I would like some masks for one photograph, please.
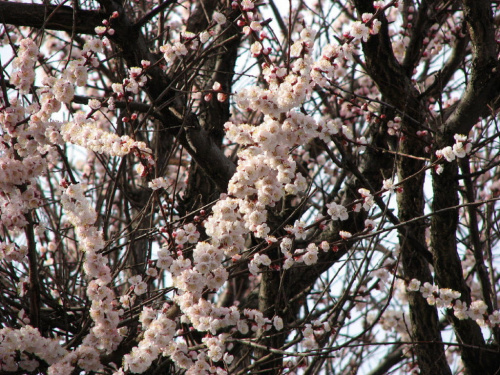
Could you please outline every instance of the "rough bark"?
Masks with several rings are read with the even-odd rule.
[[[404,69],[394,57],[388,33],[387,21],[383,15],[379,15],[382,25],[380,32],[377,36],[371,37],[363,46],[368,73],[377,84],[384,97],[402,113],[408,115],[403,118],[402,133],[397,150],[402,154],[396,157],[397,172],[399,181],[406,181],[402,186],[402,190],[397,199],[398,206],[399,220],[403,222],[424,215],[424,202],[423,186],[425,177],[423,173],[417,174],[423,169],[424,161],[404,156],[405,155],[424,156],[424,146],[422,142],[413,138],[421,123],[425,120],[423,116],[423,106],[417,91],[411,82],[409,69]],[[438,323],[437,311],[434,306],[430,306],[420,294],[410,293],[409,298],[412,340],[416,343],[415,349],[420,370],[426,374],[451,374],[444,353],[444,349]],[[400,233],[401,259],[405,275],[410,280],[415,278],[423,282],[432,280],[428,262],[423,256],[415,242],[425,244],[425,227],[420,223],[414,223],[407,226],[407,234],[403,236]],[[355,4],[359,13],[374,12],[371,1],[356,0]],[[388,64],[380,64],[381,55]],[[407,95],[400,95],[403,91]]]
[[[452,114],[443,125],[439,127],[435,142],[438,149],[452,145],[454,134],[467,134],[491,101],[498,95],[498,76],[492,15],[489,1],[464,1],[464,13],[472,46],[473,58],[471,77],[464,95]],[[436,214],[431,219],[431,237],[436,279],[440,287],[456,290],[462,294],[461,298],[467,305],[471,303],[470,290],[464,280],[460,261],[457,250],[456,234],[458,223],[458,209]],[[500,367],[500,363],[496,355],[484,350],[485,344],[480,327],[473,320],[459,320],[450,312],[449,316],[459,341],[465,345],[461,349],[465,368],[470,375],[479,373],[490,374],[496,373]],[[457,163],[445,163],[442,174],[433,173],[433,197],[432,208],[434,212],[447,208],[457,206],[459,202],[458,195],[459,188],[457,176]],[[491,291],[485,291],[487,295]]]

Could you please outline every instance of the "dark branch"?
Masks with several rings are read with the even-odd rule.
[[[4,1],[0,1],[0,22],[17,26],[33,27],[33,28],[65,31],[70,33],[75,32],[81,34],[85,34],[96,35],[95,27],[102,26],[102,21],[106,18],[105,14],[99,11],[83,10],[75,10],[68,6],[49,6],[37,4],[32,4]]]

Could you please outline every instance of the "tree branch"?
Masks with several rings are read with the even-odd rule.
[[[85,34],[96,35],[95,27],[102,26],[102,21],[106,18],[105,14],[99,11],[83,10],[75,10],[68,6],[59,6],[21,3],[8,1],[0,1],[0,22],[17,26],[33,27],[33,28],[65,31],[69,33],[75,32],[81,34]]]
[[[388,21],[382,12],[377,16],[381,22],[381,27],[378,34],[370,36],[367,42],[363,44],[363,50],[366,60],[366,68],[369,75],[375,82],[383,96],[392,104],[412,117],[417,118],[422,117],[419,113],[418,92],[412,83],[410,77],[405,70],[397,60],[393,53],[391,41],[389,36]],[[354,0],[355,5],[359,14],[368,13],[375,13],[372,0]],[[400,95],[403,91],[406,95]]]
[[[498,71],[497,49],[493,19],[490,2],[482,0],[464,0],[464,14],[473,48],[473,53],[471,77],[464,94],[458,106],[448,119],[441,127],[440,131],[449,141],[454,134],[468,134],[470,130],[484,111],[487,105],[499,95],[500,75]]]

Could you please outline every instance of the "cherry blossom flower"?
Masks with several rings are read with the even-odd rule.
[[[370,29],[360,21],[355,21],[351,26],[350,30],[350,34],[354,39],[355,40],[362,40],[366,43],[370,34]]]
[[[334,202],[331,202],[326,205],[328,209],[327,212],[332,218],[334,220],[347,220],[349,217],[347,210],[345,207]]]
[[[217,24],[222,25],[226,23],[226,18],[223,14],[218,12],[214,12],[213,17],[213,19]]]
[[[420,291],[420,287],[421,283],[420,281],[416,279],[412,279],[407,287],[407,291],[413,292]]]

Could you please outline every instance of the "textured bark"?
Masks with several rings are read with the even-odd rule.
[[[226,39],[231,41],[214,50],[211,57],[207,58],[202,69],[209,72],[195,83],[203,89],[211,90],[214,82],[220,82],[222,92],[227,93],[231,92],[236,61],[241,40],[241,34],[233,23],[239,15],[239,11],[232,11],[229,17],[225,31],[219,36],[222,40]],[[218,189],[216,184],[210,179],[205,170],[196,163],[190,165],[188,186],[185,195],[186,205],[192,209],[206,205],[217,199],[223,190]],[[229,100],[222,102],[215,99],[208,102],[204,101],[200,104],[199,117],[200,124],[217,148],[221,146],[225,134],[224,125],[230,118]],[[200,1],[188,20],[187,27],[188,31],[195,33],[202,31],[206,28],[219,1]]]
[[[473,49],[473,60],[471,76],[464,95],[452,114],[439,129],[436,138],[436,147],[439,149],[454,144],[453,134],[468,134],[480,115],[486,110],[487,106],[498,94],[498,77],[493,22],[490,5],[488,1],[464,1],[464,12]],[[436,279],[440,287],[461,291],[461,300],[467,304],[471,303],[470,291],[463,278],[461,265],[457,250],[456,234],[458,223],[458,209],[433,215],[431,222],[431,233]],[[500,362],[497,355],[485,350],[485,342],[480,329],[476,322],[468,319],[459,320],[450,311],[449,318],[453,324],[458,340],[465,345],[461,348],[462,357],[466,370],[469,374],[495,374],[500,368]],[[444,163],[444,169],[441,174],[433,173],[433,197],[432,208],[435,212],[442,209],[456,206],[459,202],[458,196],[457,163]],[[491,293],[487,289],[486,294]]]
[[[401,66],[394,56],[388,33],[387,21],[383,15],[379,15],[382,26],[379,34],[369,39],[363,46],[368,73],[377,84],[384,97],[402,113],[408,115],[403,118],[402,129],[403,135],[400,140],[398,151],[404,155],[423,156],[424,146],[422,142],[412,138],[423,121],[424,108],[419,98],[418,92],[411,82],[409,72]],[[438,323],[438,317],[436,308],[429,305],[421,295],[416,293],[410,293],[409,298],[412,338],[415,343],[415,349],[420,370],[425,374],[451,374],[445,355]],[[424,165],[423,161],[403,156],[397,156],[396,166],[399,181],[407,180],[402,186],[403,190],[398,196],[397,202],[398,206],[399,220],[403,222],[424,215],[424,202],[423,186],[425,177],[423,173],[417,174]],[[423,282],[432,282],[428,261],[424,257],[417,244],[425,244],[425,227],[420,223],[411,223],[406,228],[406,235],[400,235],[401,259],[406,278],[410,280],[415,278]],[[367,12],[375,13],[371,1],[356,0],[355,5],[360,14]],[[388,63],[380,64],[381,59]]]
[[[283,316],[283,308],[287,305],[282,292],[284,286],[283,284],[287,285],[286,279],[281,272],[275,271],[269,271],[262,273],[259,291],[258,309],[267,317],[272,319],[274,315]],[[269,353],[266,349],[255,350],[255,358],[258,359],[269,356],[259,367],[258,373],[268,375],[281,374],[283,366],[283,356],[275,353]],[[259,343],[268,348],[281,348],[286,338],[286,333],[280,333],[273,329],[273,335],[268,336]],[[299,310],[290,306],[295,313]]]
[[[424,374],[452,374],[446,359],[442,339],[438,325],[438,316],[436,307],[429,305],[420,293],[410,292],[408,298],[410,307],[411,329],[411,337],[415,343],[415,349],[420,370]],[[400,221],[405,221],[424,214],[424,200],[423,187],[425,175],[420,174],[403,185],[403,192],[398,195],[398,209]],[[416,249],[412,241],[405,237],[400,236],[401,258],[407,280],[416,279],[422,282],[433,282],[429,264]],[[421,162],[412,159],[401,157],[398,161],[398,178],[402,180],[416,172],[422,167]],[[413,224],[408,227],[408,232],[422,244],[425,240],[425,226],[421,224]],[[407,154],[415,154],[416,151],[413,144],[402,141],[401,146],[401,152]]]
[[[460,101],[458,106],[450,117],[442,126],[440,133],[446,137],[455,134],[467,134],[485,110],[487,106],[491,102],[498,96],[500,77],[498,70],[497,51],[491,6],[489,1],[464,0],[463,4],[465,19],[467,23],[468,30],[472,45],[473,53],[472,68],[471,77],[465,92]]]
[[[412,83],[410,78],[412,73],[407,71],[397,60],[393,54],[392,47],[389,35],[387,19],[382,13],[379,17],[381,24],[381,28],[378,34],[370,37],[366,43],[363,43],[363,49],[366,60],[366,69],[371,78],[375,81],[381,92],[388,102],[394,105],[401,113],[414,122],[421,114],[418,103],[412,102],[420,95]],[[357,11],[361,14],[366,13],[376,13],[371,0],[354,0]]]
[[[430,27],[435,23],[441,24],[440,23],[445,20],[446,13],[441,13],[442,20],[438,20],[438,15],[436,9],[441,2],[440,0],[422,0],[417,13],[412,21],[412,31],[410,36],[410,40],[406,49],[404,60],[401,64],[405,71],[407,76],[411,76],[413,71],[419,62],[424,50],[423,47],[424,40]],[[409,6],[414,6],[413,1],[407,2],[406,13]]]
[[[74,9],[68,6],[62,6],[31,4],[6,1],[0,1],[0,22],[19,26],[27,26],[42,29],[66,31],[72,33],[96,35],[95,27],[102,26],[102,21],[107,16],[102,12],[98,11],[82,10]]]
[[[461,300],[469,306],[471,302],[470,291],[463,278],[461,264],[457,251],[456,233],[458,222],[458,209],[434,214],[431,220],[431,234],[432,248],[434,255],[434,268],[438,285],[443,288],[449,288],[461,292]],[[459,341],[465,345],[461,348],[463,362],[469,374],[495,374],[500,368],[500,363],[497,356],[481,349],[486,346],[480,328],[475,321],[469,319],[459,320],[450,311],[449,316]],[[456,163],[445,164],[443,173],[439,175],[433,172],[433,183],[434,195],[432,207],[434,212],[444,208],[456,206],[458,202],[458,195],[457,168]]]

